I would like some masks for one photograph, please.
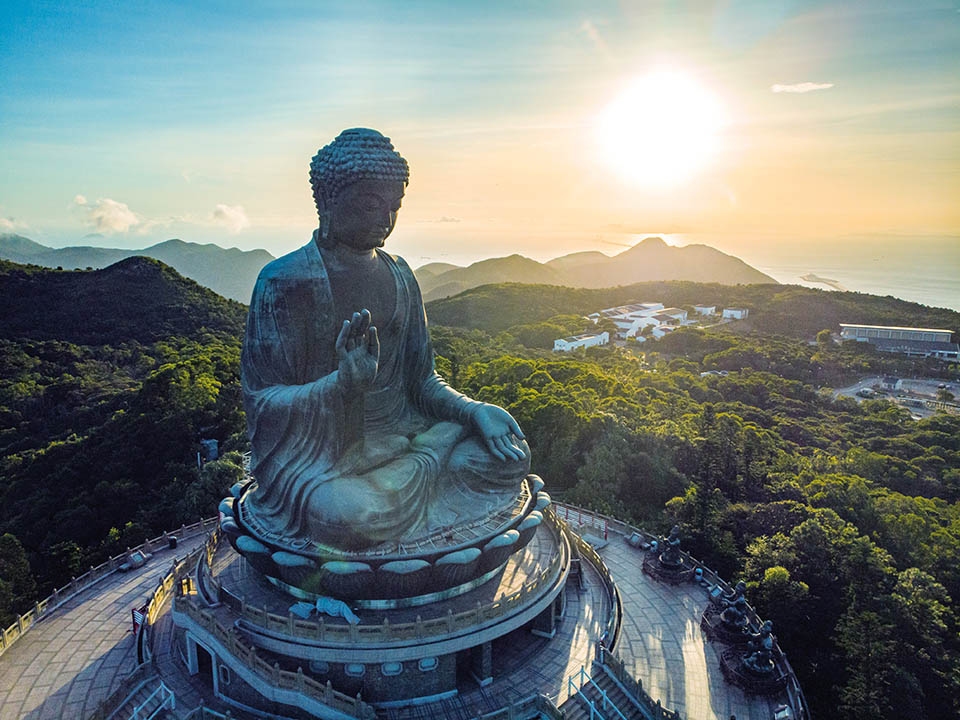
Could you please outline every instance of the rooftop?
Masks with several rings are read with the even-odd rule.
[[[954,331],[947,329],[940,329],[896,326],[885,326],[845,323],[840,323],[840,328],[859,328],[866,329],[893,330],[922,332],[945,333],[951,333]]]
[[[572,342],[590,338],[595,337],[599,337],[603,333],[586,333],[563,338],[563,341],[568,342]]]

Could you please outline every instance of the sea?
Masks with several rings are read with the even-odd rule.
[[[462,240],[451,242],[451,229],[437,225],[439,240],[419,229],[411,243],[400,242],[398,250],[416,267],[431,262],[448,262],[463,266],[479,260],[516,253],[541,262],[577,251],[596,250],[612,256],[651,236],[659,236],[672,245],[704,244],[736,257],[780,282],[834,291],[838,289],[894,297],[927,305],[960,311],[960,235],[932,234],[881,234],[816,237],[781,234],[682,233],[650,231],[581,233],[577,232],[544,232],[519,235],[513,230],[486,234],[464,233]]]
[[[785,247],[743,247],[739,253],[731,253],[780,282],[830,290],[843,290],[895,297],[933,307],[941,307],[960,311],[960,237],[899,237],[883,236],[871,238],[847,238],[826,242],[789,244]],[[717,243],[713,247],[729,252]]]

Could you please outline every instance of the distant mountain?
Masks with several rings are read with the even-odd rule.
[[[235,248],[225,249],[213,244],[199,244],[172,239],[141,250],[79,246],[54,249],[18,235],[0,234],[0,258],[19,263],[34,264],[47,267],[69,269],[102,268],[129,257],[141,256],[154,258],[170,266],[186,277],[192,279],[226,297],[246,303],[250,298],[253,286],[260,269],[274,257],[265,250],[242,251]]]
[[[456,266],[444,272],[424,274],[418,269],[416,275],[425,301],[451,296],[477,286],[490,283],[511,282],[564,285],[566,284],[564,275],[542,263],[515,254],[507,257],[488,259],[477,262],[465,268]]]
[[[573,253],[548,261],[545,265],[561,272],[565,272],[579,268],[584,266],[603,263],[611,258],[600,251],[582,251]]]
[[[461,267],[450,263],[438,262],[434,262],[417,268],[416,273],[417,277],[420,278],[435,276],[450,270],[458,269]]]
[[[726,285],[776,283],[774,279],[753,268],[741,260],[704,245],[670,247],[660,237],[649,237],[636,245],[612,257],[596,251],[577,252],[542,263],[518,255],[481,261],[464,268],[460,267],[439,271],[435,262],[415,271],[426,301],[444,298],[484,284],[507,282],[519,282],[589,288],[605,288],[641,282],[679,280],[699,282],[714,282]]]
[[[204,332],[236,338],[243,332],[247,308],[238,302],[226,299],[178,273],[172,268],[155,259],[135,256],[100,270],[83,271],[49,270],[0,260],[0,304],[5,310],[0,316],[0,339],[23,340],[59,340],[76,344],[117,345],[133,341],[145,344],[172,337],[201,337]]]

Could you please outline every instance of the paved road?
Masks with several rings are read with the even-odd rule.
[[[131,608],[141,605],[152,593],[160,577],[168,571],[175,555],[180,558],[203,543],[205,535],[198,535],[181,543],[176,551],[160,550],[144,568],[134,573],[114,573],[87,590],[41,621],[0,657],[0,720],[53,720],[86,718],[119,684],[136,666],[134,639],[131,629]]]

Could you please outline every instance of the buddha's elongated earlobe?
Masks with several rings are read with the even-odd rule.
[[[329,243],[329,236],[331,215],[329,211],[324,211],[319,214],[319,234],[322,245],[326,247]]]

